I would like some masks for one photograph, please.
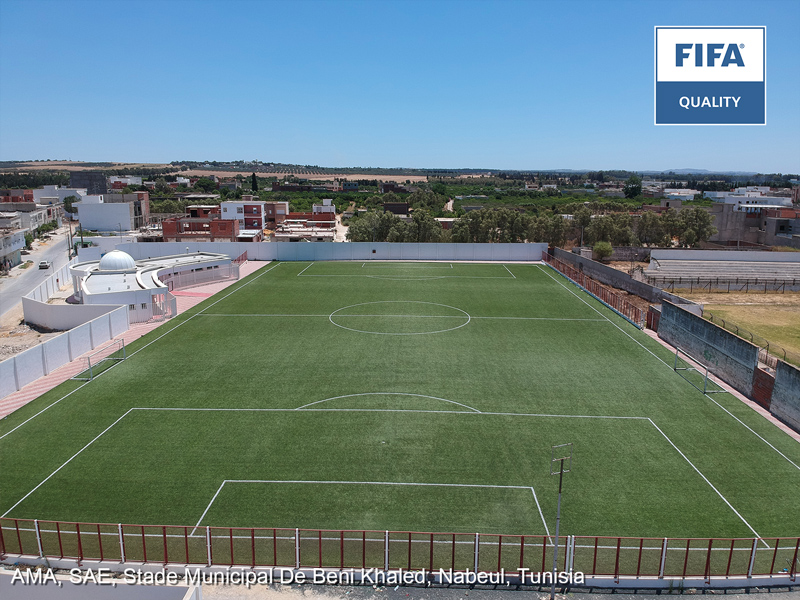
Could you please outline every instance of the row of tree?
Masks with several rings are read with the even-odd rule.
[[[454,221],[451,231],[444,230],[428,210],[420,209],[413,211],[412,222],[407,222],[392,213],[371,211],[361,217],[352,220],[347,235],[348,240],[364,242],[423,242],[498,243],[543,242],[560,247],[569,239],[577,239],[581,245],[594,245],[600,242],[607,242],[615,246],[647,245],[668,246],[676,239],[681,246],[690,247],[706,240],[717,231],[713,226],[711,214],[699,207],[686,208],[679,213],[670,208],[661,214],[646,211],[636,220],[628,213],[594,216],[587,206],[577,209],[571,221],[558,214],[535,215],[505,208],[486,208],[469,212]]]

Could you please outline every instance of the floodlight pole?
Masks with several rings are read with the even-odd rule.
[[[558,474],[559,478],[557,512],[557,517],[554,544],[553,569],[552,573],[553,577],[550,598],[555,600],[555,591],[557,579],[557,569],[559,538],[560,518],[562,493],[563,473],[571,471],[572,451],[572,443],[552,446],[551,464],[550,469],[551,476],[557,474],[553,469],[554,463],[559,462]],[[569,461],[565,471],[565,461]],[[557,449],[561,456],[556,457]]]
[[[564,469],[564,458],[560,458],[558,498],[557,509],[557,517],[555,535],[553,566],[553,578],[550,599],[554,600],[555,596],[555,591],[557,576],[557,566],[559,539],[560,517],[562,490],[562,485]]]

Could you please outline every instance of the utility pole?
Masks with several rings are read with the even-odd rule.
[[[557,517],[554,545],[553,568],[553,577],[550,598],[554,600],[557,577],[557,569],[559,536],[563,474],[570,472],[571,468],[572,453],[573,443],[569,443],[552,446],[551,462],[550,469],[551,475],[559,474]]]

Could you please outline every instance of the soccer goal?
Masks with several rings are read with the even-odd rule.
[[[100,373],[109,368],[115,363],[126,359],[126,352],[124,340],[115,340],[109,344],[82,358],[83,363],[81,371],[71,378],[81,381],[90,381]]]
[[[709,379],[709,370],[708,366],[703,367],[701,362],[681,348],[676,347],[674,364],[673,369],[694,387],[705,394],[725,392],[725,390],[712,380]],[[700,365],[699,369],[692,366],[692,363]],[[681,355],[689,360],[681,359]]]

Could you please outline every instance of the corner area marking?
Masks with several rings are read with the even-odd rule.
[[[542,268],[543,272],[566,290],[603,317],[607,321],[628,337],[663,364],[672,370],[672,367],[665,361],[649,349],[601,312],[586,301],[556,278],[551,275],[546,268]],[[800,470],[800,466],[794,462],[772,444],[733,414],[709,395],[704,393],[703,395],[752,433],[798,470]]]

